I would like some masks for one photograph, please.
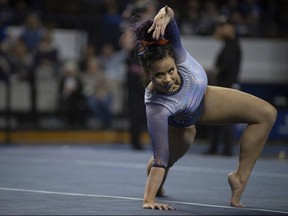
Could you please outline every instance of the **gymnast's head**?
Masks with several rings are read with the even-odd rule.
[[[171,87],[171,85],[174,81],[177,74],[177,70],[175,60],[175,54],[174,49],[169,40],[166,40],[165,37],[161,37],[160,39],[156,40],[152,38],[153,31],[148,33],[148,30],[151,26],[153,22],[150,20],[144,22],[137,27],[135,31],[137,42],[137,46],[136,50],[141,64],[144,70],[146,78],[147,78],[153,83],[156,88],[160,87],[159,91],[167,91],[167,88]]]
[[[171,45],[169,40],[167,40],[163,37],[157,40],[153,39],[152,37],[153,31],[149,33],[148,34],[148,30],[151,26],[153,22],[154,21],[148,20],[139,25],[136,29],[135,32],[137,41],[137,45],[136,50],[141,64],[146,74],[151,70],[151,67],[153,67],[154,63],[163,60],[168,57],[172,58],[175,62],[175,53],[173,48]]]

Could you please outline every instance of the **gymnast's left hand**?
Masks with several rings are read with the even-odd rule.
[[[166,27],[171,20],[174,16],[174,12],[173,11],[170,7],[166,6],[161,9],[160,9],[158,13],[154,18],[152,26],[148,29],[148,33],[152,32],[153,30],[153,34],[152,37],[157,40],[162,36],[164,36],[165,31]]]
[[[143,204],[143,208],[146,209],[151,209],[155,210],[153,209],[164,210],[174,210],[176,209],[171,206],[167,204],[162,204],[154,202],[147,202]]]

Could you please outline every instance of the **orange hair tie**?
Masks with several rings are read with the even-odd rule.
[[[151,46],[152,45],[165,45],[169,43],[171,41],[163,39],[159,39],[159,40],[152,41],[148,41],[142,40],[140,42],[140,47],[139,51],[143,51],[142,52],[147,49],[147,47]]]

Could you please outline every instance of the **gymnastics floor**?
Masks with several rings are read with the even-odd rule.
[[[227,174],[234,169],[237,163],[238,157],[211,156],[200,154],[197,145],[192,147],[190,151],[171,169],[165,186],[166,196],[158,200],[159,202],[168,203],[177,209],[173,211],[166,211],[142,209],[143,193],[146,181],[146,163],[151,156],[151,151],[149,147],[143,151],[133,151],[128,144],[122,144],[104,145],[99,144],[95,145],[22,145],[0,146],[0,215],[288,215],[288,160],[280,160],[273,156],[264,155],[257,161],[242,199],[245,208],[233,208],[229,206],[230,190],[227,181]]]

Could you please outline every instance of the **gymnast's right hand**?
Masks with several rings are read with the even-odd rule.
[[[152,37],[157,40],[162,36],[164,36],[165,31],[166,27],[171,20],[174,16],[174,12],[173,11],[170,7],[166,6],[162,8],[154,18],[152,26],[148,29],[148,33],[152,32],[153,30],[153,34]]]
[[[176,209],[171,206],[167,204],[163,204],[154,202],[147,202],[143,204],[143,208],[146,209],[151,209],[156,210],[154,209],[163,210],[174,210]]]

